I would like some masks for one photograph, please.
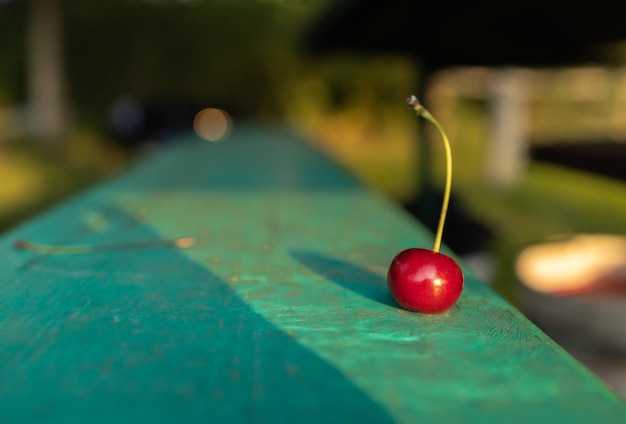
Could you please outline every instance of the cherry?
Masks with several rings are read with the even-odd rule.
[[[460,296],[464,286],[464,279],[462,271],[456,261],[444,254],[421,248],[410,248],[401,252],[393,259],[388,272],[387,281],[391,294],[399,305],[408,310],[426,313],[439,313],[447,310],[454,305]]]
[[[452,160],[450,144],[446,135],[440,124],[419,102],[415,96],[411,96],[407,101],[409,105],[418,115],[435,125],[442,137],[444,143],[446,156],[446,181],[441,212],[433,250],[417,248],[410,248],[399,253],[393,260],[389,268],[387,282],[392,295],[399,305],[408,310],[426,313],[438,313],[446,310],[453,306],[460,296],[464,285],[464,278],[460,266],[451,258],[439,252],[441,244],[443,229],[451,191],[452,167]]]

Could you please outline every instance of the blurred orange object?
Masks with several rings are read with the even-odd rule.
[[[529,246],[520,253],[515,264],[518,278],[527,287],[538,292],[554,295],[593,294],[619,294],[626,295],[626,237],[614,235],[596,234],[580,234],[564,240]]]

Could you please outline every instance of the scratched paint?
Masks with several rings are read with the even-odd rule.
[[[391,414],[332,365],[252,309],[230,284],[173,248],[58,256],[34,256],[28,252],[4,250],[5,255],[21,265],[5,272],[0,290],[0,423],[44,422],[82,423],[86,422],[159,423],[186,422],[303,422],[307,423],[363,421],[392,422]],[[155,233],[139,223],[132,225],[130,216],[109,206],[107,212],[111,230],[99,234],[100,241],[112,243],[122,238],[155,238]],[[48,218],[47,223],[57,229],[67,216],[62,213]],[[79,221],[63,227],[69,233],[84,234]],[[115,230],[115,224],[124,224],[124,235]],[[337,405],[337,394],[343,398]],[[71,207],[65,213],[76,212]]]
[[[361,192],[331,193],[281,194],[247,193],[226,197],[221,194],[181,194],[178,200],[162,206],[151,204],[156,218],[155,227],[169,216],[185,216],[181,205],[199,201],[221,205],[203,217],[203,225],[211,227],[215,243],[202,249],[186,251],[186,255],[200,262],[211,252],[220,252],[221,262],[205,264],[220,276],[239,276],[231,285],[252,308],[339,369],[374,399],[386,406],[398,422],[413,422],[416,417],[436,418],[446,421],[466,421],[469,417],[483,422],[514,421],[525,422],[547,416],[566,418],[572,422],[585,422],[592,410],[618,422],[624,415],[622,402],[509,305],[468,273],[466,288],[458,304],[448,313],[434,316],[415,314],[398,309],[387,291],[384,271],[395,252],[411,245],[429,246],[431,236],[385,201]],[[164,236],[193,232],[193,220],[190,214],[188,218],[160,227]],[[238,222],[230,225],[222,218],[238,212]],[[125,196],[121,202],[132,206],[142,198]],[[261,246],[271,241],[273,250],[265,253]],[[605,402],[614,409],[610,412],[602,406]],[[455,408],[449,408],[450,398],[455,400]]]

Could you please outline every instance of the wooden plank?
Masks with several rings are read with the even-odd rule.
[[[0,423],[53,422],[189,422],[459,422],[625,422],[626,408],[621,400],[515,310],[469,273],[461,300],[450,312],[430,317],[397,309],[387,292],[384,273],[392,257],[404,247],[430,245],[432,235],[387,200],[360,187],[355,180],[293,136],[274,129],[238,128],[228,140],[211,144],[194,140],[143,162],[126,175],[83,194],[0,239],[3,267],[0,276]],[[87,254],[43,255],[14,249],[16,239],[55,244],[110,246]],[[197,246],[186,250],[158,246],[129,249],[128,242],[174,239],[183,235],[197,238]]]

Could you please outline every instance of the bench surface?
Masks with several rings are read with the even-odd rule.
[[[118,423],[297,422],[511,422],[626,423],[625,403],[489,288],[466,272],[466,288],[459,302],[447,313],[431,316],[407,312],[394,305],[386,286],[386,269],[394,255],[406,247],[431,247],[432,235],[384,197],[363,188],[355,179],[292,135],[275,128],[239,127],[225,142],[207,143],[192,139],[139,163],[123,176],[86,192],[0,238],[0,422]],[[100,246],[87,254],[40,254],[14,248],[16,239],[49,244]],[[184,236],[195,237],[196,247],[182,250],[157,243]]]

